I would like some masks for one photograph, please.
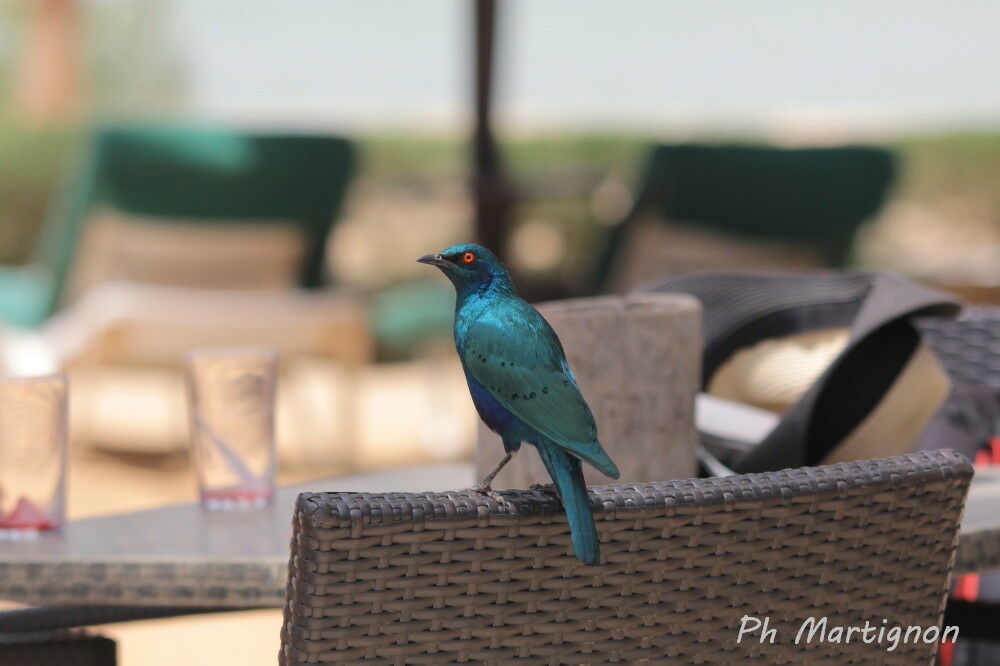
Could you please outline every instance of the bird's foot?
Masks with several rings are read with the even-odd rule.
[[[488,484],[481,483],[469,489],[473,492],[490,498],[502,505],[506,506],[509,502],[499,492],[495,490]]]

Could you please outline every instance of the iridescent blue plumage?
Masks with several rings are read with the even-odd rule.
[[[456,287],[455,342],[474,404],[486,425],[501,436],[507,455],[479,487],[488,491],[491,479],[525,441],[536,447],[556,487],[568,517],[575,553],[582,562],[594,565],[599,559],[597,537],[583,479],[581,461],[585,461],[612,478],[619,478],[618,469],[601,447],[592,414],[579,391],[556,334],[536,310],[518,296],[502,263],[485,247],[465,244],[449,247],[438,254],[421,257],[418,261],[438,266]]]

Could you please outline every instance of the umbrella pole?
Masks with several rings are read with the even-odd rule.
[[[475,31],[475,117],[472,144],[473,159],[472,190],[474,202],[476,235],[480,242],[494,251],[500,258],[504,260],[514,197],[513,188],[503,169],[502,161],[492,129],[492,92],[494,53],[496,26],[496,0],[476,0],[474,16]]]

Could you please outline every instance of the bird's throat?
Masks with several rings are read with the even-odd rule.
[[[448,275],[456,289],[457,306],[461,307],[464,302],[470,299],[482,298],[493,299],[502,299],[512,296],[517,297],[517,292],[509,278],[504,275],[490,274],[475,280],[464,280],[457,276]]]

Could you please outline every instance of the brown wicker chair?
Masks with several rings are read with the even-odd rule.
[[[468,492],[412,494],[308,493],[300,495],[295,515],[280,663],[446,664],[451,663],[740,663],[748,657],[771,663],[904,664],[931,663],[938,645],[910,642],[893,651],[859,642],[793,644],[798,625],[808,617],[828,616],[830,625],[878,624],[936,626],[941,620],[954,555],[958,524],[973,468],[965,459],[952,451],[932,451],[886,459],[723,478],[613,485],[590,489],[602,550],[602,565],[583,567],[572,555],[566,523],[556,498],[546,488],[503,492],[507,506]],[[735,642],[743,615],[770,616],[770,626],[779,628],[774,644],[759,644],[757,635]]]

